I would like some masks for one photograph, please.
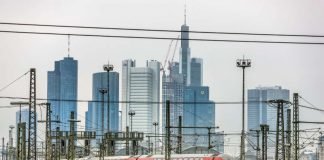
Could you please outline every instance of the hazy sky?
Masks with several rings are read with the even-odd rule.
[[[201,57],[204,61],[204,85],[210,86],[210,98],[216,102],[241,101],[241,70],[235,66],[236,59],[245,56],[252,59],[252,67],[247,70],[247,87],[267,86],[280,85],[293,93],[297,92],[315,105],[324,109],[324,76],[323,72],[324,64],[324,45],[301,45],[209,42],[190,41],[191,57]],[[98,1],[90,0],[38,0],[21,1],[15,0],[0,0],[0,22],[10,22],[97,26],[164,29],[179,29],[184,21],[184,0],[120,0],[116,1],[102,0]],[[192,30],[236,32],[277,33],[294,34],[315,34],[324,35],[324,0],[318,0],[222,0],[187,0],[187,23]],[[155,40],[121,39],[86,37],[71,37],[71,56],[79,61],[79,86],[78,91],[79,99],[91,99],[92,73],[102,71],[102,65],[108,61],[115,65],[115,70],[121,73],[121,60],[131,58],[137,60],[137,66],[144,66],[146,60],[155,59],[163,62],[167,51],[170,40]],[[0,33],[0,87],[4,86],[33,67],[37,68],[37,97],[46,99],[47,81],[47,71],[54,69],[54,61],[63,59],[67,54],[67,36],[33,35]],[[241,128],[241,110],[240,105],[216,105],[216,124],[226,132],[239,132]],[[60,29],[33,27],[16,27],[0,25],[0,30],[17,30],[72,33],[80,33],[124,35],[163,36],[177,37],[177,34],[133,32]],[[265,37],[255,36],[251,37],[235,36],[191,34],[191,38],[237,39],[254,40],[280,40],[324,42],[324,38],[303,38]],[[26,76],[13,85],[0,93],[0,96],[13,96],[28,97],[29,76]],[[0,109],[0,137],[8,137],[8,126],[15,123],[15,109]],[[314,121],[323,121],[323,114],[301,108],[301,120]],[[84,113],[87,109],[87,103],[79,103],[79,119],[83,120]],[[0,106],[9,106],[10,100],[0,99]],[[238,148],[227,148],[232,153],[239,152]],[[321,127],[301,124],[303,128]],[[234,137],[230,137],[230,142],[238,143]],[[178,60],[179,52],[177,52],[174,59]],[[84,126],[84,120],[80,125]]]

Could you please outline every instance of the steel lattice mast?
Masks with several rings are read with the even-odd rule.
[[[293,96],[293,151],[293,156],[292,154],[293,160],[298,160],[299,154],[299,123],[299,97],[298,93],[294,93]]]
[[[30,160],[36,160],[37,158],[37,148],[36,144],[37,140],[37,135],[36,116],[36,70],[35,68],[31,68],[30,71],[30,88],[29,107],[29,119],[28,138],[28,155],[27,159]]]
[[[260,125],[262,137],[262,145],[261,143],[262,147],[261,146],[262,150],[262,154],[261,156],[262,158],[260,159],[264,160],[267,160],[267,142],[269,129],[269,125],[263,124]]]

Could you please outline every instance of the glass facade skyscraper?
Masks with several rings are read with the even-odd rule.
[[[92,77],[92,100],[96,102],[88,102],[88,110],[86,113],[86,121],[85,123],[87,131],[95,131],[99,135],[103,135],[102,128],[102,95],[104,102],[104,132],[108,132],[108,117],[110,121],[109,128],[109,132],[117,132],[119,129],[119,103],[115,103],[119,101],[119,73],[115,72],[109,72],[109,88],[108,85],[108,72],[101,72],[97,73],[94,73]],[[102,94],[100,91],[102,89],[108,89],[109,95],[109,101],[110,115],[108,116],[108,97],[107,93]]]
[[[122,66],[123,66],[122,81],[122,93],[123,101],[127,101],[136,102],[136,101],[143,102],[159,102],[160,98],[160,62],[152,60],[147,62],[146,67],[135,67],[135,60],[124,60]],[[153,133],[154,131],[153,122],[160,122],[160,112],[159,114],[160,107],[158,103],[124,103],[122,108],[123,130],[124,132],[128,125],[132,131],[137,131],[147,133]],[[134,111],[135,115],[131,118],[128,111]]]
[[[25,108],[21,109],[21,114],[19,110],[17,111],[16,112],[16,128],[18,128],[19,118],[20,113],[21,115],[21,123],[24,123],[25,121],[26,125],[26,130],[29,126],[29,110],[28,108]],[[26,132],[26,140],[28,140],[28,132]],[[38,118],[36,114],[36,123],[39,123],[37,122]]]
[[[272,131],[276,130],[276,128],[277,108],[275,106],[271,106],[265,102],[271,100],[282,99],[288,101],[289,101],[289,90],[285,89],[284,88],[283,90],[281,86],[276,86],[272,87],[258,87],[255,89],[249,89],[248,92],[248,107],[247,111],[248,115],[247,114],[248,121],[247,128],[248,126],[248,131],[252,129],[253,130],[260,130],[260,124],[265,124],[269,125],[269,130],[273,130]],[[285,123],[286,125],[286,117],[287,113],[286,111],[288,107],[286,106],[284,110]],[[250,137],[250,139],[255,145],[256,143],[256,138],[254,137]],[[255,152],[252,147],[249,144],[248,148],[251,152],[255,153]],[[269,147],[273,148],[274,144],[273,143],[269,143]],[[270,139],[275,142],[275,137],[271,136]]]
[[[191,79],[190,85],[193,86],[201,86],[203,81],[203,60],[200,58],[193,58],[192,57],[190,66],[191,68],[191,72],[190,77],[191,75],[190,79]]]
[[[163,71],[162,80],[162,131],[165,133],[166,100],[171,100],[170,109],[170,122],[171,126],[178,126],[179,116],[182,116],[183,120],[182,126],[198,127],[200,126],[211,127],[215,127],[215,103],[209,100],[209,87],[203,85],[203,60],[200,58],[191,58],[190,46],[189,45],[189,26],[185,23],[181,27],[181,44],[179,62],[175,62],[169,63],[169,72]],[[207,136],[199,136],[199,138],[194,138],[194,136],[186,136],[184,139],[185,144],[191,144],[187,147],[193,146],[193,145],[206,147],[207,141]],[[183,129],[183,134],[207,134],[208,132],[207,128],[205,129]],[[217,136],[215,140],[217,144],[223,143],[224,136]],[[171,128],[171,133],[178,134],[178,129]],[[216,149],[221,152],[223,151],[223,147],[219,148]],[[172,142],[176,143],[176,138]],[[171,103],[173,102],[179,102],[177,103]],[[187,102],[193,102],[188,104]]]
[[[188,26],[185,24],[184,23],[181,27],[181,40],[180,57],[180,64],[179,73],[181,73],[184,77],[184,81],[188,86],[190,83],[190,55],[189,40],[189,26]]]
[[[64,59],[59,61],[55,61],[55,67],[54,71],[48,71],[47,90],[47,98],[51,100],[48,101],[51,103],[52,115],[52,120],[60,120],[60,130],[65,131],[69,131],[70,129],[69,118],[70,120],[70,114],[72,111],[75,113],[75,117],[77,117],[77,102],[73,100],[77,100],[78,72],[78,62],[71,57],[65,57]],[[52,124],[52,129],[56,129],[56,124]],[[71,100],[73,101],[63,101],[65,100]]]
[[[20,113],[19,109],[17,112],[16,110],[16,126],[19,122],[19,115],[21,114],[21,122],[25,122],[27,127],[29,123],[29,109],[25,108],[23,109],[21,109],[21,113]]]
[[[162,105],[162,127],[163,133],[165,133],[166,119],[166,100],[170,100],[170,102],[183,102],[184,85],[183,81],[183,77],[180,73],[175,74],[171,72],[171,74],[169,75],[165,75],[165,73],[163,73],[162,78],[163,83],[162,84],[162,103],[163,101]],[[183,116],[183,104],[179,103],[171,103],[170,106],[170,125],[173,126],[178,126],[179,116]],[[171,128],[171,132],[173,133],[177,133],[179,129]]]
[[[209,98],[209,87],[203,86],[186,86],[184,92],[184,102],[188,102],[183,105],[183,126],[198,127],[211,127],[215,127],[215,106],[214,102],[210,101]],[[192,137],[186,137],[185,141],[186,143],[190,143],[194,146],[205,146],[208,142],[208,137],[206,136],[199,136],[195,138],[196,137],[190,136]],[[207,128],[206,129],[198,128],[191,128],[189,129],[183,129],[183,133],[188,134],[208,135],[208,131]],[[215,129],[211,129],[212,133],[215,133]]]

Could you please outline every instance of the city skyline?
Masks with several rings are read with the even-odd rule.
[[[190,46],[192,53],[204,59],[204,84],[210,87],[210,98],[216,102],[241,101],[241,71],[235,67],[235,61],[243,56],[252,59],[253,65],[247,72],[247,89],[253,88],[260,85],[265,86],[281,85],[289,89],[292,93],[297,92],[316,106],[322,107],[323,101],[321,97],[324,89],[323,83],[324,77],[320,70],[324,66],[322,62],[323,56],[323,47],[315,45],[262,44],[244,43],[203,42],[191,41]],[[276,1],[263,3],[254,1],[253,5],[242,1],[236,2],[222,1],[201,3],[190,1],[187,5],[187,23],[192,30],[272,33],[321,34],[324,26],[322,2],[297,2],[292,1],[282,2]],[[35,6],[42,10],[43,15],[31,9],[35,5],[35,1],[30,3],[23,2],[18,5],[14,2],[5,2],[0,7],[2,13],[0,17],[3,21],[54,24],[74,24],[100,26],[122,26],[138,28],[154,28],[179,29],[183,21],[183,2],[174,2],[169,1],[161,2],[157,5],[148,1],[138,4],[134,2],[128,1],[131,5],[125,5],[121,2],[107,3],[100,0],[99,5],[88,2],[81,2],[76,5],[68,1],[64,6],[58,3],[42,2]],[[144,64],[147,59],[155,59],[161,62],[164,61],[167,48],[170,41],[88,38],[84,38],[71,36],[70,55],[79,61],[82,72],[78,78],[83,80],[78,84],[79,92],[78,99],[91,100],[91,73],[100,70],[108,61],[116,66],[116,71],[121,73],[122,68],[121,61],[128,58],[136,59],[138,64]],[[67,37],[13,34],[1,33],[2,37],[0,49],[1,53],[1,70],[3,74],[0,81],[0,86],[4,86],[32,67],[37,68],[38,98],[46,98],[46,71],[53,69],[53,61],[67,56]],[[227,132],[238,131],[242,128],[239,124],[241,115],[240,105],[217,105],[216,125],[220,125],[221,129]],[[15,96],[28,97],[28,78],[24,78],[0,93],[1,96]],[[7,115],[14,115],[16,109],[3,109],[0,119],[1,126],[7,126],[14,123],[15,118]],[[306,109],[302,109],[301,119],[312,121],[321,121],[321,114]],[[281,40],[320,41],[319,39],[307,38],[294,38],[263,37],[259,39]],[[88,108],[86,103],[78,103],[80,114]],[[7,106],[10,100],[1,100],[0,105]],[[0,136],[7,137],[8,131],[0,131]],[[206,35],[191,35],[192,38],[209,37]],[[18,29],[21,27],[12,27],[2,26],[3,29]],[[84,9],[89,9],[93,14],[85,14]],[[220,35],[222,39],[237,37]],[[167,9],[172,18],[167,18],[166,11]],[[66,29],[60,31],[73,32],[75,31]],[[110,4],[118,9],[112,8],[106,4]],[[237,117],[237,121],[232,121],[233,117]],[[176,33],[169,36],[178,37]],[[314,125],[306,126],[301,127],[310,128]],[[311,12],[300,12],[307,9]],[[237,142],[234,136],[231,141]],[[75,7],[75,13],[70,11]],[[138,8],[144,11],[138,13]],[[111,16],[119,14],[118,18]],[[234,148],[231,153],[237,153]],[[83,17],[81,21],[76,17]],[[44,32],[48,30],[39,28]],[[149,7],[143,7],[146,3]],[[78,119],[85,119],[79,116]]]

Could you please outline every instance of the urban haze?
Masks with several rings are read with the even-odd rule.
[[[260,129],[259,124],[268,123],[270,130],[275,130],[277,109],[273,108],[260,111],[264,104],[257,105],[251,101],[267,101],[273,99],[282,99],[293,103],[293,94],[298,92],[300,105],[309,107],[299,107],[300,121],[323,123],[299,123],[300,130],[316,131],[315,135],[311,132],[300,132],[300,146],[299,153],[310,159],[324,159],[323,146],[319,138],[323,130],[324,88],[323,60],[324,44],[324,1],[320,0],[301,1],[229,0],[212,1],[174,0],[153,1],[149,0],[92,1],[86,0],[28,1],[0,0],[0,62],[1,66],[0,87],[0,138],[5,137],[5,143],[9,142],[9,126],[13,124],[13,147],[16,148],[17,137],[18,107],[9,103],[28,100],[11,98],[16,97],[30,98],[30,68],[36,68],[36,97],[44,99],[60,99],[85,100],[86,102],[67,102],[49,101],[54,107],[53,111],[60,121],[66,121],[61,126],[62,130],[70,131],[70,111],[74,110],[77,122],[75,128],[79,131],[92,131],[102,135],[101,124],[89,124],[101,121],[102,96],[98,90],[108,86],[109,100],[117,102],[136,101],[137,95],[132,93],[140,91],[131,87],[132,78],[141,77],[136,81],[140,81],[145,85],[151,85],[145,92],[150,98],[137,100],[162,103],[152,104],[111,103],[109,130],[105,118],[104,127],[112,132],[126,132],[126,126],[130,126],[129,130],[153,134],[157,130],[152,123],[157,122],[158,134],[165,134],[165,112],[166,100],[171,100],[171,126],[178,126],[178,115],[183,116],[183,126],[200,126],[213,127],[213,133],[221,135],[212,137],[215,146],[205,152],[218,153],[225,159],[243,159],[241,150],[242,114],[242,67],[237,67],[237,59],[251,59],[251,66],[245,68],[245,133],[249,133],[249,129]],[[166,79],[175,80],[182,88],[180,102],[195,102],[194,95],[207,92],[208,96],[197,98],[197,104],[202,110],[196,111],[194,103],[174,105],[170,97],[163,95],[163,73],[165,69]],[[162,32],[61,27],[51,27],[23,25],[9,25],[3,23],[20,23],[54,25],[149,29],[185,31],[185,32]],[[198,146],[208,147],[208,141],[206,136],[183,138],[183,150]],[[175,39],[118,38],[91,36],[79,36],[75,34],[154,37],[167,37]],[[256,138],[245,139],[245,153],[256,156],[255,148]],[[298,36],[224,34],[186,32],[191,31],[298,35]],[[163,151],[161,144],[152,138],[152,151],[138,153],[159,155]],[[37,141],[45,141],[45,123],[37,123]],[[269,138],[268,157],[275,159],[275,135]],[[46,111],[45,106],[36,105],[37,120],[46,120]],[[207,134],[207,129],[182,129],[183,134]],[[55,74],[55,62],[61,62],[62,67],[65,60],[71,60],[72,65],[68,62],[60,72],[68,74]],[[60,35],[46,34],[28,34],[3,32],[8,30],[24,32],[64,33]],[[172,62],[179,62],[178,70],[174,69],[170,79],[168,66],[172,66]],[[97,135],[91,142],[92,147],[99,148],[101,137]],[[114,66],[113,70],[107,74],[103,67],[106,63]],[[147,144],[148,138],[144,136],[144,140],[138,143],[144,148],[150,148]],[[60,93],[53,91],[59,85],[68,91]],[[90,158],[100,158],[95,149],[91,153]],[[178,134],[178,128],[171,128],[172,134]],[[96,108],[90,117],[89,110],[92,106]],[[84,141],[80,140],[82,144],[76,143],[76,147],[85,146]],[[199,155],[199,151],[194,149],[187,151]],[[263,43],[265,42],[299,42],[297,43]],[[181,66],[185,61],[198,63],[185,65]],[[170,156],[179,155],[175,148]],[[116,152],[125,146],[117,144]],[[44,159],[44,155],[37,153],[38,159]],[[172,147],[176,148],[178,143],[172,141]],[[54,106],[68,106],[60,110]],[[57,76],[65,80],[56,82]],[[107,92],[104,96],[104,101],[108,101]],[[285,107],[284,123],[287,123]],[[131,148],[129,155],[135,155]],[[40,99],[37,103],[48,102]],[[50,129],[55,130],[54,122]],[[288,105],[292,110],[294,104]],[[103,115],[107,117],[106,108]],[[198,39],[218,40],[206,41]],[[1,150],[2,154],[10,154]],[[131,67],[125,68],[124,63]],[[60,84],[66,82],[66,87]],[[13,81],[21,76],[19,80]]]

